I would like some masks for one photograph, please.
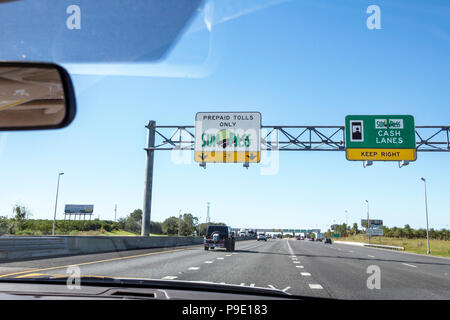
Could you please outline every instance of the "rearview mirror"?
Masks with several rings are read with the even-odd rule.
[[[64,68],[55,64],[47,63],[9,62],[0,62],[0,131],[13,130],[24,130],[53,129],[65,127],[71,123],[76,113],[76,104],[72,82],[70,76]]]

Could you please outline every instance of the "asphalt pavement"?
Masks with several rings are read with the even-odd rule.
[[[248,241],[236,242],[236,251],[230,252],[220,249],[205,251],[202,246],[139,250],[14,262],[0,264],[0,278],[27,278],[45,274],[67,275],[68,266],[79,265],[82,275],[96,275],[116,277],[199,281],[255,287],[276,288],[291,294],[306,296],[328,297],[342,299],[450,299],[450,259],[408,254],[401,252],[354,246],[343,244],[328,244],[304,240],[270,239],[266,242]]]

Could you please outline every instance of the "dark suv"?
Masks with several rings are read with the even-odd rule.
[[[228,251],[235,251],[235,240],[234,235],[231,231],[231,227],[225,226],[219,226],[211,225],[207,227],[206,234],[204,238],[204,249],[206,250],[213,249],[217,247],[220,248],[224,248]]]

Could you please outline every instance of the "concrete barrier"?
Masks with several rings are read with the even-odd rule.
[[[55,237],[35,236],[2,236],[0,239],[0,263],[5,262],[38,258],[44,258],[68,255],[77,255],[130,250],[156,248],[162,248],[194,245],[198,245],[203,243],[203,237],[165,237],[113,236],[53,236]],[[238,237],[235,241],[254,240],[254,237]]]

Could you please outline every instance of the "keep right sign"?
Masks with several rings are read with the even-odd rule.
[[[410,115],[347,115],[345,122],[346,156],[347,160],[395,161],[400,161],[404,160],[411,161],[415,161],[417,157],[414,118]]]

